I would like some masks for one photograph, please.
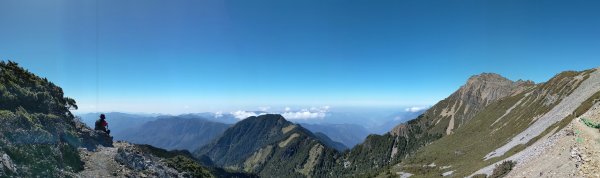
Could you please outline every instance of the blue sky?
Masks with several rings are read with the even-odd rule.
[[[95,111],[116,111],[181,113],[185,112],[250,110],[265,106],[274,108],[319,106],[344,107],[399,107],[431,105],[451,94],[472,75],[484,72],[495,72],[514,80],[522,78],[542,82],[561,71],[587,69],[599,66],[600,46],[600,1],[507,0],[497,1],[381,0],[377,1],[355,0],[305,0],[301,1],[263,0],[143,1],[113,0],[91,1],[34,1],[0,1],[0,59],[16,61],[36,74],[46,77],[63,87],[65,93],[78,101],[82,112]]]

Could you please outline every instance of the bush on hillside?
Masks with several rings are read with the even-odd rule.
[[[516,164],[516,162],[512,161],[504,161],[504,162],[498,165],[497,165],[492,174],[490,177],[493,178],[500,178],[505,176],[513,169]]]
[[[485,174],[477,174],[472,177],[473,178],[485,178],[488,176]]]

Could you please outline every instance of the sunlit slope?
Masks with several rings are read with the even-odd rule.
[[[497,74],[485,73],[468,78],[465,84],[447,98],[439,102],[417,118],[397,126],[387,134],[381,135],[371,135],[366,139],[364,143],[358,145],[345,154],[345,158],[346,164],[344,169],[347,176],[374,176],[380,174],[382,170],[388,169],[389,166],[401,162],[406,156],[411,155],[420,148],[436,140],[449,135],[453,135],[456,130],[463,127],[468,123],[472,121],[474,116],[490,104],[505,97],[512,96],[534,87],[533,82],[527,81],[511,81]]]
[[[534,87],[521,91],[512,96],[508,96],[490,104],[461,127],[453,131],[453,134],[444,137],[421,149],[398,166],[392,168],[393,172],[403,171],[426,177],[439,176],[443,173],[453,171],[454,176],[468,176],[479,169],[515,154],[548,133],[559,130],[574,118],[588,110],[595,98],[599,97],[600,85],[598,74],[595,69],[579,72],[564,72],[557,75],[545,83],[539,84]],[[500,153],[497,148],[509,147],[508,151]],[[506,145],[528,139],[524,144]],[[565,116],[555,120],[557,114]]]

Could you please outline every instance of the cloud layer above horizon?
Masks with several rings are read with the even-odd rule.
[[[241,120],[253,116],[257,116],[267,114],[281,114],[285,118],[290,120],[309,119],[322,119],[326,117],[330,109],[330,106],[324,106],[320,107],[315,107],[305,108],[297,110],[293,110],[289,107],[285,107],[284,112],[269,112],[270,107],[259,107],[259,111],[246,111],[240,110],[230,113],[236,118]]]

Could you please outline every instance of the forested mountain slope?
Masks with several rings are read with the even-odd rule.
[[[242,170],[247,172],[256,173],[262,177],[322,177],[328,175],[335,165],[338,154],[331,145],[328,145],[312,133],[298,125],[285,120],[281,115],[268,114],[255,117],[250,117],[239,122],[230,128],[226,130],[222,136],[213,142],[199,149],[195,153],[196,157],[205,156],[209,157],[213,161],[215,165],[234,170]]]

